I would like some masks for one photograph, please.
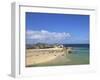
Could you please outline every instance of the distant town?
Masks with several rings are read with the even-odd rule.
[[[64,48],[63,44],[59,44],[55,43],[57,44],[51,44],[41,43],[38,43],[34,44],[30,44],[32,45],[28,44],[27,43],[26,48],[29,49],[39,49],[52,48]]]

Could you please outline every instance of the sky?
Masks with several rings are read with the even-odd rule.
[[[89,43],[89,15],[69,14],[62,14],[46,13],[38,13],[30,12],[26,12],[26,43],[28,44],[39,43],[37,42],[44,43],[54,43],[71,44],[85,44]]]

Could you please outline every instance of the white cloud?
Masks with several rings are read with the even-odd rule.
[[[45,43],[43,42],[50,43],[55,43],[63,41],[63,40],[68,38],[71,37],[70,33],[63,32],[59,33],[61,32],[57,33],[59,32],[50,32],[45,30],[37,31],[28,30],[26,33],[27,37],[26,35],[27,41],[28,43],[29,41],[32,42],[36,43],[37,42],[41,42]]]

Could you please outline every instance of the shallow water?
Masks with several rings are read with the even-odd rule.
[[[72,64],[89,64],[89,48],[87,47],[74,47],[72,53],[73,54],[68,55],[68,57],[71,61],[67,63]]]

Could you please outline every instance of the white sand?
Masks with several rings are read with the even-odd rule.
[[[53,60],[59,56],[65,54],[65,50],[64,52],[63,48],[50,48],[48,49],[27,49],[26,52],[26,67],[28,65],[32,65],[46,62]]]

